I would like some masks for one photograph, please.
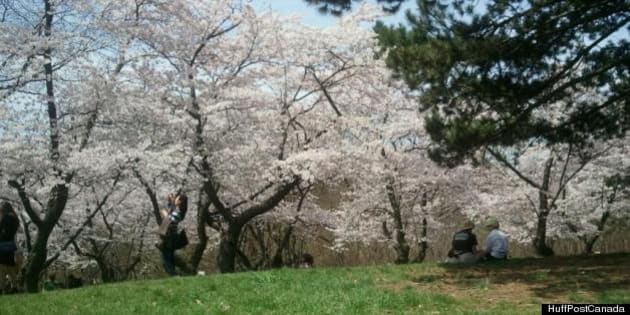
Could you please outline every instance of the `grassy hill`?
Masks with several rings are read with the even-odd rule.
[[[540,313],[540,304],[565,302],[630,303],[630,254],[614,254],[585,257],[558,257],[543,259],[516,259],[506,262],[490,263],[469,267],[448,266],[437,264],[394,265],[353,268],[286,269],[273,271],[175,278],[94,286],[71,290],[50,291],[39,294],[0,296],[0,309],[2,314],[231,314],[489,314]]]

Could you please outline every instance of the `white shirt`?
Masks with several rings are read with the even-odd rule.
[[[501,259],[506,257],[508,253],[508,244],[507,235],[503,232],[497,229],[493,229],[489,234],[486,239],[485,243],[485,247],[486,251],[490,253],[490,255],[496,258]]]

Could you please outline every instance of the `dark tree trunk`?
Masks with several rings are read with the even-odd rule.
[[[218,255],[217,260],[218,265],[220,273],[230,273],[235,272],[235,266],[237,254],[238,247],[237,246],[239,238],[241,233],[242,227],[237,225],[231,225],[228,229],[222,238],[220,242]]]
[[[50,159],[53,164],[53,170],[58,179],[64,182],[53,186],[50,192],[45,210],[45,215],[43,219],[33,209],[24,188],[24,183],[20,184],[14,181],[8,183],[17,189],[21,200],[28,215],[37,228],[37,234],[24,268],[23,267],[21,277],[27,292],[38,292],[42,272],[47,268],[47,250],[48,240],[65,207],[68,197],[68,185],[73,175],[64,174],[58,164],[60,155],[59,150],[60,137],[58,125],[58,120],[53,83],[54,77],[52,61],[52,49],[48,46],[44,51],[45,62],[44,67],[44,72],[46,79],[47,111],[49,123],[50,144]],[[44,0],[44,35],[47,39],[52,36],[53,17],[56,11],[51,0]]]
[[[537,223],[536,234],[533,243],[535,249],[537,254],[544,256],[553,256],[554,252],[552,248],[547,245],[546,238],[546,232],[547,220],[548,212],[543,212],[538,215],[537,219]]]
[[[599,235],[597,235],[589,239],[585,242],[585,246],[584,253],[588,255],[592,255],[593,253],[594,244],[595,244],[599,237]]]
[[[549,191],[551,176],[551,171],[553,164],[553,158],[549,158],[546,162],[543,177],[542,189],[539,192],[539,206],[537,220],[536,234],[533,241],[533,244],[537,254],[544,256],[553,256],[554,252],[552,248],[547,245],[546,233],[547,219],[550,212],[549,201]]]
[[[397,258],[394,263],[400,264],[404,264],[409,262],[409,256],[410,248],[406,241],[404,231],[397,226],[396,229],[396,243],[397,245],[395,246],[397,253]]]
[[[103,283],[111,283],[116,281],[117,279],[116,278],[114,269],[106,262],[104,257],[100,257],[95,259],[95,262],[96,260],[101,275],[101,279]]]
[[[293,181],[282,185],[278,187],[273,194],[263,201],[246,209],[237,216],[233,216],[231,210],[220,201],[218,194],[214,186],[210,185],[206,186],[206,193],[213,205],[228,225],[226,232],[222,233],[217,260],[220,272],[225,273],[230,273],[235,271],[235,264],[237,255],[239,251],[238,247],[238,243],[243,227],[256,217],[270,211],[278,205],[293,189],[299,185],[300,181],[296,176]]]
[[[427,232],[427,222],[426,218],[423,218],[422,223],[422,228],[420,237],[420,241],[418,243],[418,254],[414,262],[423,262],[426,257],[427,250],[428,248],[428,244],[426,240]]]
[[[289,246],[293,230],[293,226],[289,225],[285,231],[281,240],[278,245],[278,247],[272,259],[271,266],[273,268],[281,268],[283,265],[284,267],[283,254]]]
[[[190,260],[190,265],[196,272],[198,269],[207,245],[208,237],[206,231],[206,226],[209,219],[209,208],[211,203],[203,187],[199,193],[199,199],[197,203],[197,226],[198,242],[195,246],[192,254]],[[210,182],[205,182],[204,185],[210,185]]]
[[[591,238],[587,238],[584,240],[585,246],[584,252],[589,255],[593,254],[593,251],[594,245],[597,241],[603,232],[605,227],[606,223],[610,216],[610,212],[609,211],[605,211],[599,221],[597,225],[597,230],[596,234],[592,237]],[[612,202],[612,198],[609,202],[610,203]]]
[[[50,198],[48,202],[45,219],[39,223],[37,234],[33,247],[23,269],[23,281],[27,292],[38,292],[39,288],[39,283],[42,272],[46,269],[47,251],[47,246],[49,237],[53,230],[55,225],[62,213],[68,197],[68,187],[64,184],[60,184],[53,187],[50,193]]]
[[[47,239],[39,238],[39,235],[45,235],[39,231],[35,244],[27,259],[23,268],[23,278],[22,278],[25,289],[27,292],[34,293],[39,291],[39,282],[44,268],[47,255],[47,247],[46,249]]]
[[[386,187],[388,197],[392,211],[390,214],[394,222],[395,238],[395,248],[397,256],[395,263],[400,264],[404,264],[409,262],[409,256],[410,248],[406,240],[406,236],[404,230],[404,226],[403,222],[399,197],[396,194],[393,184],[393,180],[390,180],[390,182]]]

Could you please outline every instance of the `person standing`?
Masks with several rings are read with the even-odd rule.
[[[19,228],[19,220],[17,215],[10,203],[6,202],[2,202],[0,205],[0,291],[6,290],[6,282],[7,276],[12,275],[16,265],[15,254],[17,250],[16,235]]]
[[[167,209],[162,214],[162,219],[163,221],[160,227],[159,233],[162,240],[158,246],[161,252],[162,263],[165,270],[169,275],[173,276],[177,275],[175,267],[175,257],[176,243],[178,240],[178,225],[185,217],[188,205],[188,197],[184,194],[180,194],[176,196],[171,194],[167,198]]]

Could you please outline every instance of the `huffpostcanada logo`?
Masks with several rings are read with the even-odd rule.
[[[629,305],[621,304],[542,304],[542,314],[567,313],[626,313],[626,309]]]

